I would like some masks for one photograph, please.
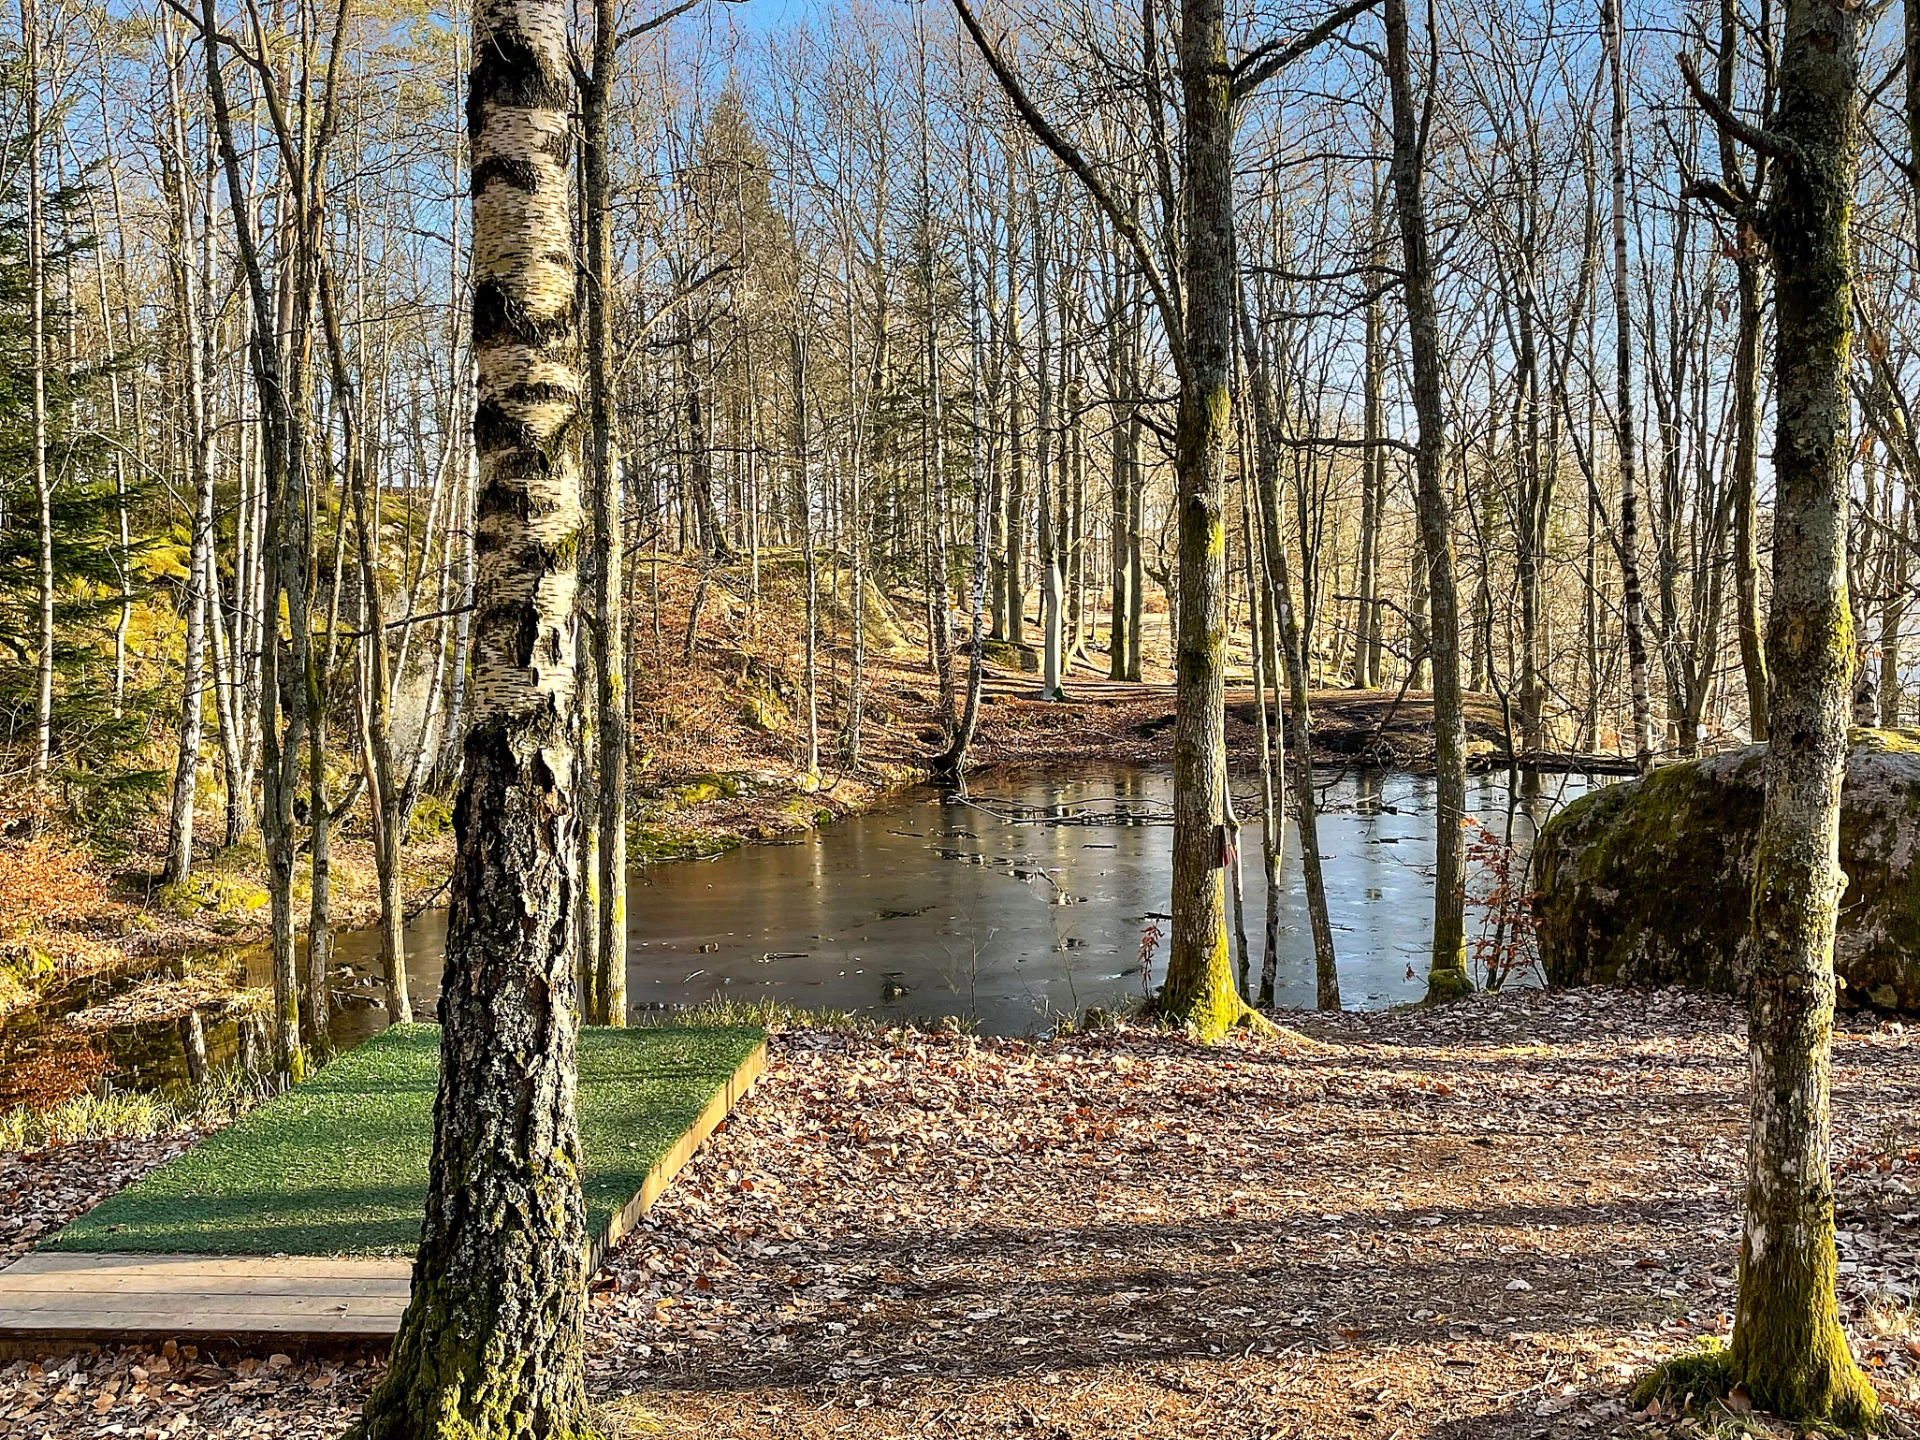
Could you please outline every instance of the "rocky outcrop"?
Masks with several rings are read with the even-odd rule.
[[[1763,746],[1660,769],[1651,776],[1596,790],[1563,810],[1543,828],[1535,845],[1535,911],[1544,974],[1550,984],[1684,985],[1738,994],[1745,985],[1744,946],[1753,857],[1762,804]],[[1856,730],[1843,794],[1841,860],[1848,877],[1836,947],[1841,1003],[1920,1011],[1920,731]]]

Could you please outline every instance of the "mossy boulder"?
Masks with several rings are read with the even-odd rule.
[[[270,896],[259,880],[266,864],[257,840],[218,851],[202,860],[185,880],[161,887],[158,896],[160,904],[183,920],[211,925],[215,929],[228,929],[266,909]],[[296,884],[309,879],[303,867],[296,867]]]
[[[1762,810],[1764,746],[1753,746],[1700,761],[1663,767],[1647,777],[1607,787],[1575,801],[1543,827],[1535,846],[1536,896],[1533,904],[1545,977],[1550,984],[1679,985],[1742,994],[1748,973],[1744,949],[1755,845]],[[1920,731],[1856,730],[1843,792],[1840,849],[1847,881],[1835,950],[1842,1002],[1902,1010],[1920,1009]]]
[[[983,643],[983,652],[986,658],[1005,667],[1038,674],[1041,666],[1041,657],[1038,650],[1028,645],[1016,645],[1004,640],[988,640]]]

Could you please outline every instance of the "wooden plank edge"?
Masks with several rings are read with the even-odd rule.
[[[651,1168],[635,1196],[610,1216],[606,1225],[589,1241],[587,1273],[590,1277],[597,1273],[606,1255],[633,1229],[699,1148],[742,1101],[765,1072],[768,1055],[767,1039],[763,1038],[716,1091],[683,1135]]]
[[[207,1348],[222,1344],[242,1353],[267,1347],[283,1351],[323,1350],[330,1352],[346,1348],[387,1346],[398,1332],[398,1315],[389,1325],[369,1315],[366,1326],[349,1332],[338,1329],[276,1330],[265,1328],[194,1331],[175,1324],[164,1329],[77,1325],[39,1328],[27,1333],[0,1327],[0,1359],[31,1358],[48,1352],[48,1347],[159,1345],[172,1338]],[[606,1254],[630,1232],[703,1143],[747,1095],[765,1072],[769,1047],[764,1037],[714,1094],[680,1139],[651,1167],[639,1191],[589,1242],[588,1275],[596,1273]]]
[[[49,1276],[80,1273],[187,1272],[205,1275],[253,1275],[268,1267],[290,1275],[328,1279],[388,1275],[409,1276],[413,1262],[411,1255],[309,1256],[286,1254],[205,1254],[196,1252],[80,1251],[30,1251],[0,1269],[0,1290],[14,1277]]]

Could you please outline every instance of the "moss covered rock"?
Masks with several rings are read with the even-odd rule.
[[[1763,745],[1663,768],[1650,776],[1593,792],[1564,809],[1543,828],[1535,848],[1537,894],[1534,903],[1544,975],[1550,984],[1684,985],[1737,994],[1745,985],[1744,945],[1755,843],[1763,804]],[[1859,730],[1854,733],[1843,797],[1840,858],[1849,880],[1841,908],[1836,954],[1842,1003],[1870,1003],[1888,1009],[1920,1009],[1920,731]]]

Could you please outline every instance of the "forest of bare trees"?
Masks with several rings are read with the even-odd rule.
[[[460,1306],[522,1360],[505,1393],[556,1417],[576,1406],[580,1357],[528,1320],[580,1306],[578,1196],[552,1192],[543,1165],[575,1153],[570,1030],[536,996],[577,989],[587,1023],[625,1023],[628,810],[712,606],[774,636],[720,676],[764,703],[797,776],[862,773],[893,697],[871,677],[877,596],[911,620],[934,698],[924,772],[964,774],[990,661],[1049,698],[1169,672],[1178,694],[1165,1015],[1215,1039],[1272,999],[1275,919],[1267,915],[1264,995],[1231,962],[1226,875],[1243,819],[1255,820],[1271,898],[1286,812],[1298,825],[1323,1009],[1342,1003],[1313,822],[1312,707],[1327,690],[1378,691],[1431,704],[1439,825],[1427,996],[1466,994],[1466,695],[1491,697],[1513,765],[1605,755],[1644,771],[1776,732],[1756,896],[1755,1163],[1737,1358],[1755,1391],[1800,1414],[1865,1415],[1831,1321],[1833,1275],[1770,1265],[1769,1229],[1832,1243],[1832,1199],[1785,1192],[1776,1177],[1823,1166],[1838,787],[1847,724],[1920,721],[1913,624],[1920,182],[1920,8],[1487,0],[1362,0],[1313,11],[1198,0],[1113,4],[588,5],[18,0],[0,88],[0,747],[12,786],[100,837],[164,829],[162,885],[185,883],[211,852],[247,848],[270,898],[274,1068],[297,1079],[330,1008],[330,846],[350,819],[372,839],[387,1017],[409,1021],[403,876],[417,818],[450,805],[458,840],[442,1012],[450,1058],[423,1272],[458,1279],[422,1289],[368,1433],[414,1435],[446,1397]],[[1232,814],[1226,691],[1259,697],[1258,816]],[[479,1248],[450,1190],[508,1150],[487,1203],[536,1219],[504,1249]]]
[[[1189,121],[1175,32],[1127,11],[1078,10],[1041,25],[985,14],[1010,76],[1084,169],[1085,185],[1020,118],[953,17],[839,6],[833,16],[762,27],[721,9],[578,54],[582,100],[588,466],[619,477],[582,576],[584,634],[630,614],[618,646],[590,643],[604,756],[617,757],[664,640],[647,620],[660,566],[691,567],[758,606],[770,577],[846,598],[810,622],[805,656],[780,656],[798,762],[859,765],[866,591],[917,595],[945,713],[957,717],[976,587],[985,645],[1031,648],[1048,692],[1087,672],[1126,680],[1179,645],[1181,398],[1196,303],[1180,248]],[[449,780],[470,710],[475,479],[461,17],[423,12],[50,8],[27,11],[7,109],[8,282],[20,397],[8,502],[6,701],[11,754],[103,818],[130,802],[130,774],[170,790],[168,874],[186,875],[210,805],[224,844],[259,831],[280,890],[298,852],[325,875],[327,817],[370,802],[388,869],[420,797]],[[1712,21],[1469,6],[1409,19],[1404,55],[1358,30],[1283,58],[1273,40],[1238,79],[1229,124],[1234,271],[1212,339],[1223,383],[1269,399],[1211,438],[1227,489],[1252,476],[1253,531],[1218,519],[1229,664],[1250,675],[1249,616],[1259,617],[1268,685],[1446,688],[1496,695],[1520,750],[1681,757],[1765,731],[1767,275],[1752,222],[1772,164],[1674,95],[1679,55],[1732,113],[1769,114],[1779,82],[1734,5]],[[1913,115],[1901,36],[1886,35],[1872,73],[1854,242],[1860,346],[1848,559],[1865,705],[1885,724],[1911,714],[1905,624]],[[1408,299],[1407,225],[1423,226],[1429,306]],[[294,928],[327,929],[324,882],[306,916],[281,919],[290,994]],[[1272,639],[1276,589],[1294,614],[1294,642]],[[262,646],[262,616],[279,609],[281,644]]]

